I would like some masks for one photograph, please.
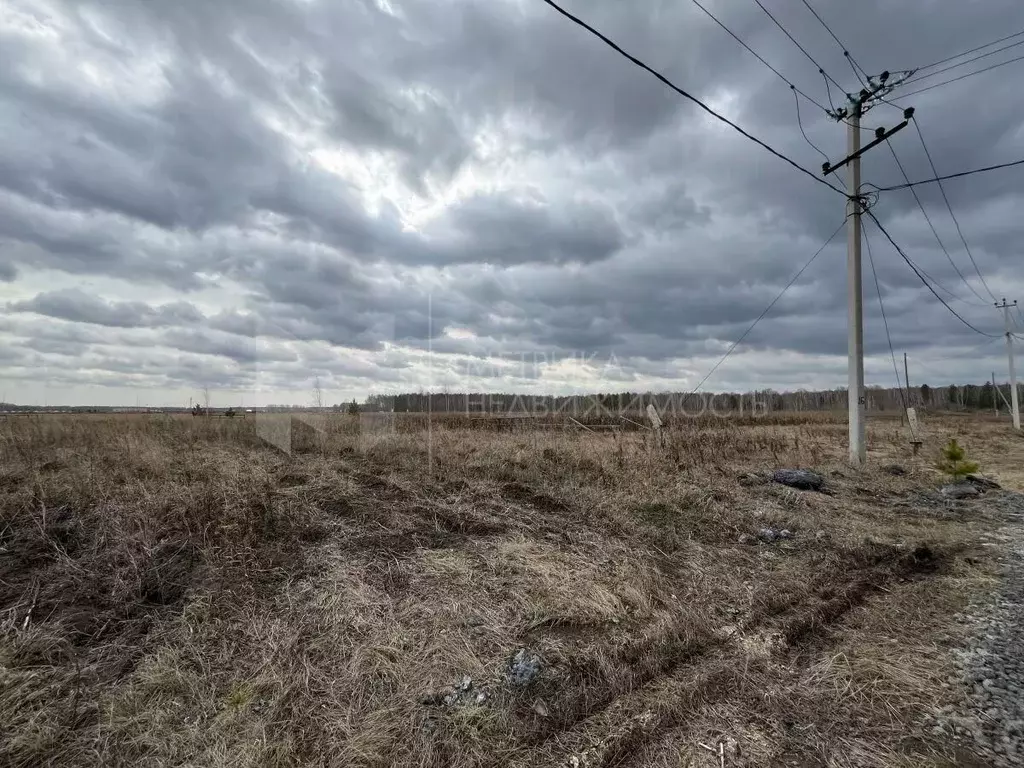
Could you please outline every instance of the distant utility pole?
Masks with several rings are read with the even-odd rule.
[[[904,382],[907,394],[907,400],[908,398],[907,406],[912,405],[911,399],[910,388],[909,376],[908,369],[908,357],[906,352],[904,352],[904,359],[905,377]]]
[[[863,199],[860,193],[861,179],[860,159],[864,153],[905,127],[913,114],[913,108],[904,110],[904,121],[888,131],[881,127],[876,129],[874,140],[862,147],[860,141],[860,123],[862,115],[907,78],[909,73],[890,82],[890,72],[884,71],[876,78],[868,77],[867,86],[856,95],[847,94],[849,105],[829,112],[830,117],[848,124],[848,156],[835,165],[826,162],[823,166],[824,176],[848,165],[847,194],[848,256],[847,261],[848,293],[848,382],[849,450],[850,464],[861,467],[866,459],[865,432],[865,399],[864,388],[862,278],[861,257],[861,218]]]
[[[992,374],[993,396],[993,400],[994,412],[997,417],[999,412],[998,407],[998,399],[997,395],[1000,394],[996,382],[995,373],[993,370]]]
[[[1010,311],[1010,307],[1016,307],[1018,301],[1014,300],[1010,305],[1004,297],[1002,304],[996,303],[995,306],[1004,310],[1005,331],[1007,348],[1011,395],[1011,406],[1014,429],[1020,430],[1020,417],[1013,348],[1013,338]]]

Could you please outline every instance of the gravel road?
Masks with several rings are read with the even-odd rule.
[[[931,733],[936,736],[948,735],[993,766],[1024,766],[1024,524],[1024,494],[998,493],[985,500],[990,511],[995,511],[1010,524],[992,537],[991,545],[1004,549],[1003,578],[999,587],[987,602],[974,605],[959,619],[970,627],[968,644],[956,654],[957,673],[949,678],[950,689],[966,694],[958,704],[945,706],[932,718]]]

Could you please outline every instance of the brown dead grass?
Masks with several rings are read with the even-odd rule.
[[[680,422],[660,447],[646,431],[603,433],[539,429],[500,433],[452,418],[438,420],[427,442],[421,416],[399,419],[396,432],[360,434],[358,419],[341,415],[295,431],[291,457],[260,442],[251,419],[20,417],[0,424],[0,762],[6,765],[463,766],[476,765],[715,765],[701,744],[729,743],[729,765],[942,765],[948,750],[915,731],[918,716],[937,698],[952,614],[989,578],[990,566],[978,536],[1001,522],[980,502],[953,510],[921,493],[939,482],[931,465],[941,443],[954,434],[984,469],[1017,488],[1024,444],[1002,426],[958,417],[931,418],[923,456],[912,458],[896,420],[872,424],[870,468],[855,472],[843,463],[845,426],[817,415],[810,419]],[[809,466],[827,476],[830,494],[807,494],[763,481],[758,473],[781,466]],[[520,646],[544,658],[545,674],[524,689],[510,686],[501,672]],[[487,698],[450,707],[422,703],[469,675]],[[737,538],[766,526],[790,528],[796,538],[773,545],[740,545]],[[908,474],[894,477],[879,468],[896,460]]]

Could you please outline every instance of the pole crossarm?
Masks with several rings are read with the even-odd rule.
[[[843,167],[853,160],[857,159],[866,152],[872,148],[904,128],[909,124],[909,120],[913,115],[913,108],[910,108],[905,111],[905,119],[900,123],[888,131],[881,128],[876,129],[876,137],[874,140],[860,148],[857,152],[848,156],[834,165],[827,162],[822,165],[824,176]]]

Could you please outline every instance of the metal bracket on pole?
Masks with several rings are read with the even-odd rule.
[[[909,124],[909,119],[913,114],[913,108],[906,109],[904,114],[909,113],[908,119],[906,119],[893,128],[886,132],[883,128],[876,129],[876,138],[855,153],[850,155],[839,162],[833,165],[827,162],[823,164],[823,175],[826,175],[843,167],[853,160],[858,158],[872,148],[904,128]]]

